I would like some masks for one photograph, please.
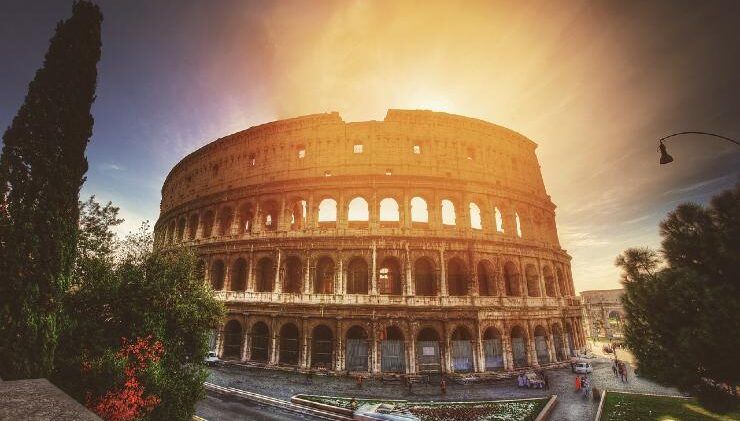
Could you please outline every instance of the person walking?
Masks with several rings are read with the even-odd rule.
[[[618,363],[616,359],[615,359],[612,366],[613,373],[616,378],[618,374],[618,372],[617,363],[618,365]]]
[[[575,388],[576,392],[580,391],[581,385],[581,377],[577,375],[575,378]]]
[[[624,368],[623,364],[620,363],[618,367],[618,372],[620,380],[620,381],[624,382]]]

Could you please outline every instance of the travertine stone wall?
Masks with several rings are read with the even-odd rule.
[[[569,256],[560,248],[554,217],[555,207],[546,193],[532,141],[511,130],[475,119],[426,111],[390,110],[383,121],[345,123],[337,113],[313,115],[268,123],[217,140],[186,156],[169,174],[162,189],[161,214],[154,231],[158,248],[195,245],[202,258],[205,275],[231,312],[215,344],[224,356],[277,364],[347,370],[348,360],[360,371],[481,371],[544,364],[564,359],[583,344],[580,305],[573,288]],[[355,353],[367,354],[367,363],[358,365]]]

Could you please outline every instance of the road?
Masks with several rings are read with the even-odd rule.
[[[209,395],[198,403],[196,407],[196,415],[208,421],[242,421],[246,420],[263,421],[281,421],[304,420],[313,420],[316,418],[304,416],[290,412],[282,411],[278,408],[260,405],[242,400],[230,399],[226,397],[214,396]]]

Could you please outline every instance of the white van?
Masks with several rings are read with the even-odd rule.
[[[593,372],[593,368],[589,362],[576,362],[573,368],[573,372],[580,374],[589,374]]]

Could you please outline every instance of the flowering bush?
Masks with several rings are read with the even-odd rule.
[[[161,342],[155,340],[151,336],[130,342],[123,337],[121,348],[115,354],[116,366],[123,366],[124,383],[108,391],[101,397],[95,398],[92,392],[88,392],[86,398],[86,405],[106,421],[128,421],[138,419],[150,412],[154,407],[160,403],[160,398],[152,394],[145,395],[145,390],[141,380],[161,358],[164,351]],[[94,365],[89,361],[82,361],[81,372],[85,373],[90,371]]]

